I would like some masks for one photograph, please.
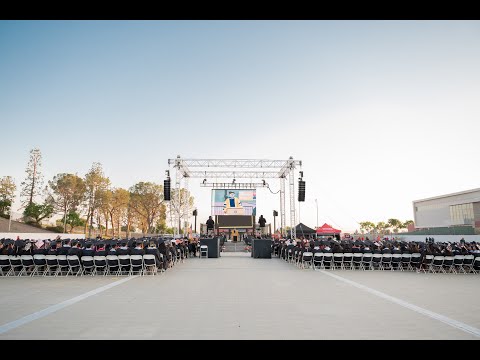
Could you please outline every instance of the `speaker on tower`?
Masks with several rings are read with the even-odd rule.
[[[304,202],[305,200],[305,181],[301,180],[299,180],[298,187],[298,201],[300,202]]]
[[[171,181],[169,177],[168,179],[164,180],[164,200],[169,201],[171,200],[170,194],[171,188]]]

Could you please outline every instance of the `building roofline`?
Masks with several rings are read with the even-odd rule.
[[[476,192],[480,192],[480,188],[474,188],[476,189],[467,190],[459,192],[452,193],[433,197],[415,200],[412,202],[415,203],[432,200],[444,198],[454,196],[466,194]]]

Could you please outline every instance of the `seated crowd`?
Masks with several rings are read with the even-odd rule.
[[[432,256],[440,256],[471,255],[475,258],[480,256],[480,244],[475,242],[466,243],[463,239],[457,242],[451,242],[435,243],[433,238],[427,238],[427,242],[410,242],[395,240],[384,239],[373,241],[368,239],[360,240],[339,240],[331,238],[325,240],[302,238],[295,240],[285,239],[273,240],[272,249],[272,253],[288,261],[289,254],[297,260],[302,257],[304,252],[317,253],[329,253],[336,254],[340,253],[385,254],[420,254],[420,259],[415,265],[418,271],[427,269]]]
[[[104,240],[100,238],[92,239],[56,239],[52,240],[8,239],[0,239],[0,255],[11,255],[15,256],[28,255],[77,255],[80,260],[85,257],[116,255],[144,255],[149,254],[154,255],[157,269],[165,271],[173,266],[178,260],[182,260],[192,256],[196,256],[198,249],[196,238],[189,241],[187,238],[174,240],[170,238],[152,237],[144,237],[146,238],[116,239],[112,239]]]

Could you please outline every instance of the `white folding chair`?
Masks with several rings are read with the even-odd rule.
[[[333,253],[323,253],[323,258],[322,265],[323,269],[334,269],[333,260]]]
[[[83,268],[82,273],[82,275],[86,275],[87,274],[93,276],[95,275],[95,270],[94,257],[92,256],[82,256],[81,260]]]
[[[64,276],[67,276],[69,272],[69,264],[67,259],[67,255],[56,255],[58,264],[57,269],[55,276],[62,275],[62,272],[65,272],[66,275]]]
[[[148,274],[149,270],[152,276],[153,276],[157,274],[158,272],[155,255],[151,254],[147,254],[143,255],[143,261],[145,269],[145,273]]]
[[[445,270],[443,268],[444,256],[434,256],[430,266],[428,270],[434,273],[440,272],[446,273],[445,272]]]
[[[9,274],[11,267],[9,257],[8,255],[0,255],[0,276],[6,276]]]
[[[46,257],[45,255],[41,254],[35,254],[34,256],[33,254],[34,268],[32,273],[32,277],[36,275],[41,276],[45,274],[47,266]]]
[[[119,274],[124,274],[129,275],[130,271],[130,255],[118,255],[118,259],[120,264]]]
[[[21,255],[20,257],[22,265],[22,268],[18,276],[31,276],[33,272],[35,266],[33,256],[31,255]]]
[[[79,257],[76,255],[67,255],[67,260],[69,268],[69,269],[66,276],[70,274],[75,276],[82,275],[83,272]]]
[[[108,274],[118,276],[120,272],[120,263],[117,255],[107,255],[106,259],[107,261],[107,270]]]
[[[21,257],[16,255],[9,255],[10,267],[11,265],[10,270],[7,276],[19,276],[23,268]]]
[[[362,268],[362,264],[363,254],[361,253],[353,253],[352,261],[352,265],[354,270],[360,269]]]
[[[444,273],[450,273],[452,272],[457,273],[454,266],[454,256],[444,256],[443,267],[442,269]]]
[[[372,262],[373,260],[373,254],[371,253],[363,253],[362,260],[362,271],[369,270],[373,271],[374,269]]]
[[[313,252],[305,252],[300,256],[302,256],[301,263],[302,268],[305,269],[306,265],[308,267],[312,267]]]
[[[459,272],[466,273],[465,268],[464,270],[463,264],[465,257],[464,255],[455,255],[453,258],[453,268],[454,272],[458,274]]]
[[[43,275],[44,276],[57,276],[58,271],[59,267],[57,256],[58,255],[46,255],[46,269]]]
[[[414,271],[416,267],[417,272],[421,270],[421,256],[423,256],[419,253],[414,253],[410,255],[412,256],[411,257],[409,269],[410,269],[413,271]]]
[[[140,276],[143,276],[144,267],[143,262],[143,256],[141,255],[130,255],[130,271],[129,276],[133,276],[136,271]]]
[[[462,267],[462,268],[465,274],[467,272],[472,272],[476,273],[476,269],[474,267],[474,263],[477,258],[473,255],[469,254],[471,255],[464,255],[464,257]]]
[[[93,257],[94,269],[95,275],[97,275],[100,271],[104,277],[107,273],[107,265],[106,256],[95,256]]]
[[[347,269],[349,270],[353,269],[353,253],[344,253],[343,256],[343,269]]]
[[[314,270],[318,269],[322,269],[323,267],[323,256],[324,256],[323,252],[317,252],[314,254],[313,261],[313,266]]]
[[[381,264],[382,260],[383,254],[373,254],[372,257],[372,261],[371,266],[372,264],[372,269],[376,269],[383,270],[383,268]]]
[[[480,256],[478,257],[474,257],[472,265],[470,265],[470,271],[476,274],[480,271]],[[464,263],[465,265],[465,260]],[[466,256],[468,256],[467,254]]]
[[[392,254],[388,253],[383,253],[382,256],[381,262],[380,264],[381,270],[387,270],[385,269],[393,270],[392,265]]]
[[[425,257],[423,261],[423,265],[424,265],[423,269],[422,269],[424,273],[429,272],[434,272],[433,269],[432,264],[434,257],[433,255],[425,255]]]
[[[343,258],[344,254],[342,253],[333,253],[333,270],[336,270],[337,268],[344,269],[343,264]]]
[[[412,266],[411,268],[411,263],[412,255],[408,253],[403,253],[402,256],[400,266],[400,270],[403,271],[406,269],[407,270],[413,270]]]
[[[396,270],[395,269],[402,271],[402,254],[392,254],[391,261],[391,266],[392,270]]]

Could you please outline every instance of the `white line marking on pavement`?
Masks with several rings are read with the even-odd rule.
[[[87,298],[105,291],[111,288],[119,285],[138,276],[130,276],[118,281],[111,283],[70,299],[54,305],[16,320],[8,323],[4,325],[0,326],[0,335],[18,327],[51,314],[64,308],[74,304]]]
[[[324,270],[319,271],[324,274],[332,277],[338,280],[368,292],[389,301],[414,311],[421,314],[432,318],[440,321],[446,324],[470,334],[480,337],[480,329],[474,327],[453,319],[449,318],[445,316],[420,307],[371,288],[348,279],[342,277]]]

